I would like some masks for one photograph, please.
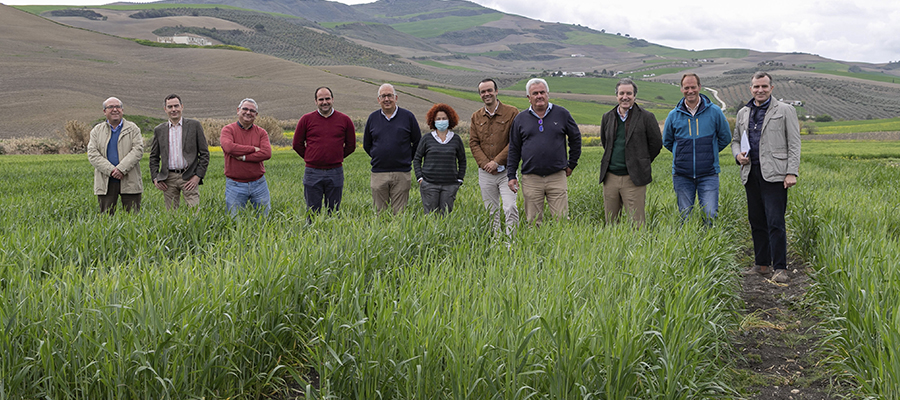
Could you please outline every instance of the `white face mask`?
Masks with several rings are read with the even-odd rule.
[[[446,131],[449,127],[449,120],[436,120],[438,121],[434,121],[435,126],[438,131]]]

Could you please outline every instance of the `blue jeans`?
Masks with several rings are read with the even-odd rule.
[[[343,168],[339,167],[331,169],[321,169],[306,167],[303,180],[305,198],[308,209],[314,212],[318,212],[322,209],[323,198],[328,212],[337,211],[339,208],[342,196],[342,191],[344,180]]]
[[[694,178],[676,175],[673,175],[673,185],[676,195],[678,208],[681,213],[682,219],[688,218],[694,207],[695,197],[699,200],[699,204],[704,212],[704,222],[710,225],[717,216],[718,208],[719,186],[719,178],[718,174]]]
[[[258,210],[262,208],[264,215],[268,215],[271,207],[270,202],[270,196],[265,176],[257,180],[250,182],[238,182],[226,177],[225,195],[226,201],[226,205],[232,216],[236,215],[239,209],[244,207],[248,201]]]

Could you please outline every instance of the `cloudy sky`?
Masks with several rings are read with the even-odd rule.
[[[501,11],[550,22],[562,22],[582,25],[612,33],[618,32],[655,43],[677,48],[699,50],[718,48],[746,48],[759,51],[798,52],[811,53],[838,60],[880,63],[900,60],[900,4],[893,0],[852,1],[848,0],[766,0],[753,2],[684,0],[680,1],[658,0],[646,0],[635,3],[606,0],[571,0],[551,1],[505,0],[471,0],[481,5]],[[92,5],[109,3],[109,1],[75,0],[0,0],[7,5],[32,4],[63,4]],[[347,4],[365,3],[372,0],[338,0]]]

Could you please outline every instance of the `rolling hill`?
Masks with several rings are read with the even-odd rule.
[[[749,74],[758,69],[770,70],[777,77],[775,96],[803,102],[800,115],[828,114],[837,119],[889,118],[900,115],[900,85],[900,70],[894,65],[847,63],[801,53],[766,53],[745,49],[681,50],[658,45],[636,38],[575,25],[539,21],[493,10],[465,0],[385,0],[351,6],[324,0],[290,0],[275,2],[264,0],[188,0],[138,4],[125,3],[93,9],[104,16],[98,20],[76,17],[51,17],[45,12],[51,8],[24,7],[60,23],[106,34],[99,35],[84,31],[76,35],[57,33],[63,37],[98,36],[103,40],[71,39],[65,56],[54,58],[40,40],[23,39],[22,34],[42,39],[50,36],[9,26],[0,29],[11,33],[0,38],[3,60],[15,72],[2,78],[20,88],[36,73],[19,71],[17,66],[38,60],[54,68],[64,58],[60,74],[70,79],[40,78],[30,84],[39,89],[27,93],[64,95],[65,90],[44,91],[40,85],[73,86],[72,93],[89,93],[97,98],[104,96],[91,88],[91,73],[74,72],[77,67],[88,68],[85,59],[122,77],[139,76],[132,62],[148,67],[141,70],[151,82],[165,65],[154,60],[185,56],[198,60],[185,69],[186,83],[175,87],[204,87],[216,81],[239,83],[237,87],[275,86],[265,94],[280,93],[293,85],[315,88],[314,82],[347,82],[354,116],[363,118],[374,105],[357,87],[387,80],[409,84],[410,103],[439,96],[424,88],[437,85],[470,91],[482,77],[496,77],[505,88],[529,76],[545,76],[554,73],[586,73],[588,80],[617,79],[622,76],[663,83],[674,83],[687,71],[699,73],[705,86],[717,89],[732,113],[747,100]],[[150,39],[175,32],[192,32],[222,43],[246,47],[258,54],[217,56],[226,50],[146,48],[112,36]],[[273,76],[258,73],[234,74],[208,72],[209,59],[220,57],[276,62],[266,55],[294,62],[284,64],[285,72]],[[553,95],[573,100],[611,105],[609,93],[566,90]],[[60,107],[79,101],[71,98],[43,112],[53,114],[53,130],[62,125],[56,121],[73,112]],[[674,96],[639,98],[642,102],[661,109],[674,105]],[[98,42],[121,48],[121,58],[92,53]],[[34,128],[6,128],[0,136],[20,135]],[[285,119],[288,108],[279,103],[272,111]],[[196,116],[224,115],[210,106]],[[603,87],[607,84],[584,83],[564,86]],[[19,46],[30,49],[23,55],[11,50]],[[47,23],[36,16],[31,25]],[[409,107],[425,109],[427,101]],[[231,92],[216,86],[211,92]],[[334,88],[340,101],[342,90]],[[469,108],[476,102],[464,101]]]
[[[240,51],[188,48],[160,48],[143,46],[127,39],[67,26],[0,4],[0,70],[4,71],[0,80],[5,93],[20,107],[3,107],[0,116],[5,122],[0,130],[0,138],[32,136],[46,137],[55,135],[68,120],[92,121],[102,116],[101,102],[111,95],[123,100],[127,114],[147,115],[163,117],[162,99],[174,91],[184,98],[186,116],[195,118],[210,117],[233,117],[239,99],[250,96],[259,101],[261,114],[283,119],[297,119],[304,113],[315,110],[313,89],[326,84],[335,91],[335,108],[357,118],[364,118],[378,107],[376,100],[377,85],[394,75],[364,67],[353,67],[356,75],[375,75],[385,80],[367,81],[346,77],[324,70],[266,55]],[[399,104],[422,117],[434,102],[446,102],[460,111],[477,109],[478,103],[414,87],[397,87],[400,92]]]

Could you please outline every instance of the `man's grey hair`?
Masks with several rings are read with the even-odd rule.
[[[239,109],[242,107],[245,102],[247,102],[252,103],[256,108],[258,114],[259,111],[259,107],[257,103],[254,99],[250,98],[245,98],[239,103],[238,108]]]
[[[549,87],[549,86],[546,81],[546,80],[539,78],[531,78],[526,84],[526,95],[530,95],[530,91],[531,87],[537,84],[543,84],[545,87],[548,93],[550,92]]]
[[[754,80],[759,79],[766,77],[768,77],[770,86],[774,84],[774,80],[771,75],[764,71],[759,71],[755,73],[754,73],[750,81]]]
[[[382,89],[387,88],[385,87],[390,88],[391,91],[394,96],[396,96],[396,91],[393,85],[388,83],[384,83],[379,87],[377,95],[380,96]]]
[[[637,86],[632,79],[628,78],[621,78],[616,85],[615,90],[615,94],[618,94],[618,88],[622,85],[630,85],[633,87],[635,97],[638,92],[638,88]]]
[[[124,108],[124,103],[119,99],[115,97],[109,97],[109,98],[104,101],[103,101],[102,105],[103,109],[106,109],[107,103],[111,101],[111,100],[115,100],[119,102],[122,107]]]

